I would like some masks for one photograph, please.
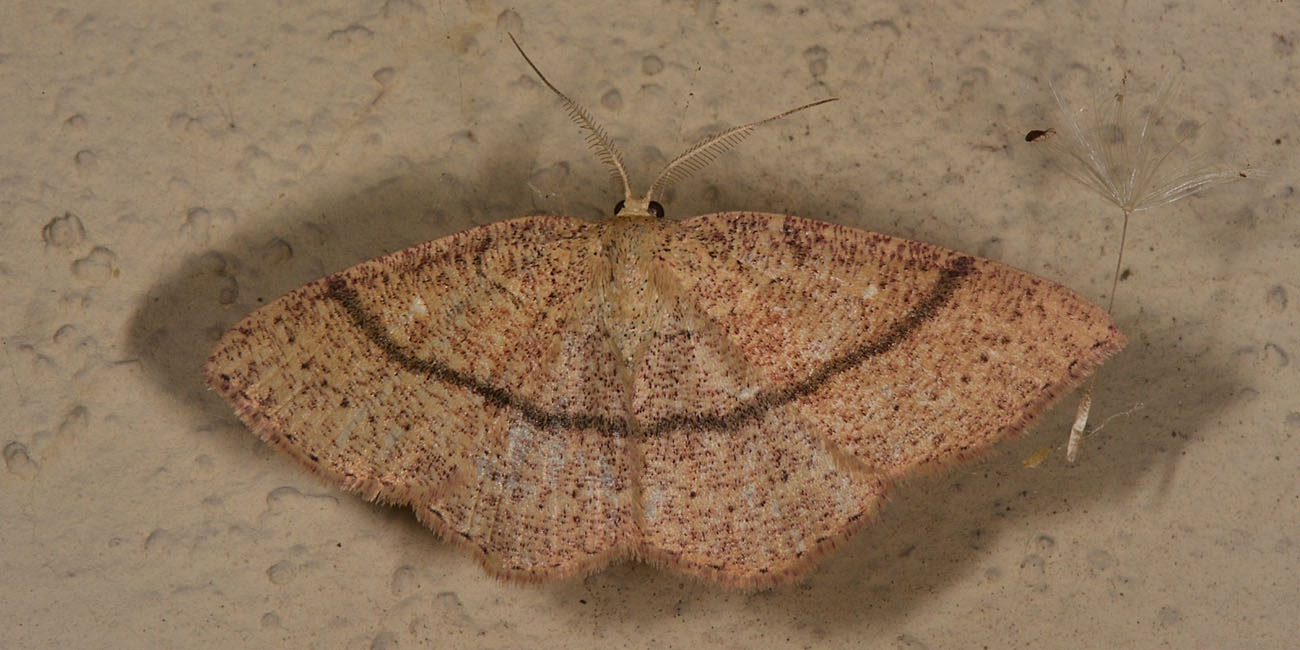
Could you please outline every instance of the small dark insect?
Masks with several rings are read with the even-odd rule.
[[[1045,130],[1039,130],[1037,129],[1029,131],[1025,136],[1025,142],[1039,142],[1046,141],[1054,137],[1057,133],[1055,129],[1050,128]]]

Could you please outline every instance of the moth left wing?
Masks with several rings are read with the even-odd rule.
[[[1125,343],[1105,312],[1059,284],[995,263],[933,245],[791,216],[748,213],[718,213],[683,221],[659,254],[659,264],[681,284],[684,296],[711,318],[759,378],[749,397],[730,408],[754,412],[788,407],[868,471],[897,477],[915,468],[943,465],[976,455],[997,441],[1019,432],[1052,401]]]

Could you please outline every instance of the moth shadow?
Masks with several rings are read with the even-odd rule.
[[[519,151],[501,151],[482,165],[476,178],[467,179],[444,174],[432,162],[390,177],[376,177],[357,193],[325,193],[269,219],[253,219],[259,227],[239,229],[207,251],[186,257],[150,288],[128,323],[127,346],[157,388],[194,412],[193,419],[208,423],[198,430],[210,429],[214,421],[237,423],[233,412],[205,384],[199,372],[223,332],[248,314],[302,284],[369,259],[485,223],[539,212],[525,182],[527,163],[519,161]]]
[[[538,134],[527,134],[516,143],[474,156],[478,166],[473,174],[457,175],[446,171],[466,163],[453,163],[454,151],[410,166],[397,175],[373,177],[359,192],[327,192],[272,217],[250,219],[261,226],[239,229],[206,251],[187,256],[174,265],[172,271],[152,285],[129,320],[126,346],[158,388],[207,419],[235,423],[235,418],[216,395],[207,390],[199,372],[222,333],[251,312],[303,284],[369,259],[481,225],[535,214],[565,214],[593,220],[609,214],[620,197],[607,188],[603,172],[591,180],[573,171],[587,167],[581,163],[559,162],[543,168],[536,167]],[[697,195],[683,192],[683,210],[697,209],[703,201],[720,198],[714,187],[724,187],[722,204],[748,196],[743,183],[763,176],[764,170],[752,175],[723,168]],[[577,148],[574,158],[590,155]]]

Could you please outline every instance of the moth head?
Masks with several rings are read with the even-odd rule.
[[[638,198],[626,198],[618,202],[614,208],[614,216],[633,216],[662,218],[666,215],[662,204],[646,196]]]

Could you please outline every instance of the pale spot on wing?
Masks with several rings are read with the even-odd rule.
[[[363,408],[351,409],[352,415],[343,427],[341,427],[338,435],[334,441],[335,451],[332,453],[337,454],[345,451],[349,436],[366,414]]]

